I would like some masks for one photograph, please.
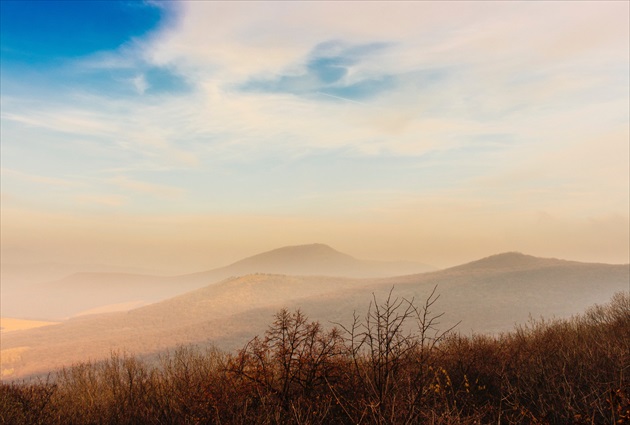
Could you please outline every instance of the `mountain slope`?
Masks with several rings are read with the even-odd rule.
[[[431,266],[415,263],[367,261],[357,259],[323,244],[304,245],[284,247],[246,258],[225,267],[197,273],[169,277],[124,273],[76,273],[59,280],[29,287],[21,293],[12,294],[13,302],[3,306],[3,314],[14,317],[58,320],[77,315],[85,311],[141,303],[148,304],[165,299],[232,277],[256,273],[269,273],[310,276],[381,277],[407,274],[433,270]]]
[[[508,252],[490,256],[458,266],[451,268],[451,270],[459,270],[469,272],[480,270],[524,270],[534,268],[540,268],[571,264],[576,265],[581,263],[552,258],[542,258],[524,254],[517,252]]]
[[[200,281],[204,282],[255,273],[268,273],[307,276],[373,277],[382,277],[424,272],[435,270],[435,268],[424,264],[408,262],[393,262],[360,260],[335,250],[328,245],[320,244],[311,244],[309,245],[287,246],[249,257],[222,268],[176,277],[180,281]]]
[[[239,347],[256,334],[261,333],[272,320],[273,314],[280,308],[301,308],[312,320],[319,320],[326,326],[336,323],[350,324],[354,310],[363,316],[372,298],[383,300],[394,286],[394,296],[423,301],[437,284],[440,300],[434,307],[435,313],[446,312],[440,327],[445,328],[461,321],[458,330],[464,333],[498,332],[510,330],[515,323],[526,323],[530,317],[564,317],[581,312],[592,304],[606,302],[614,292],[628,290],[630,275],[628,265],[590,264],[525,256],[521,254],[503,254],[441,271],[392,278],[360,279],[307,276],[298,277],[268,274],[258,274],[229,279],[164,301],[128,312],[77,318],[58,325],[3,335],[3,349],[20,350],[20,359],[2,365],[3,369],[13,370],[13,376],[20,376],[89,358],[96,359],[107,355],[111,349],[125,349],[140,354],[156,353],[183,343],[216,344],[221,348],[232,349]]]

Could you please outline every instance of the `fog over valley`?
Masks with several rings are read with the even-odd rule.
[[[557,259],[545,259],[514,252],[495,255],[447,269],[430,271],[422,264],[361,261],[321,243],[281,248],[244,259],[226,267],[204,272],[169,277],[113,273],[77,273],[56,281],[31,286],[29,292],[11,294],[14,304],[3,306],[3,312],[18,315],[20,311],[50,321],[22,325],[24,330],[3,329],[4,377],[18,377],[72,364],[83,359],[106,358],[112,350],[118,349],[146,355],[175,348],[183,344],[211,345],[230,350],[239,348],[256,335],[262,333],[275,312],[283,308],[302,309],[310,318],[329,324],[350,324],[354,313],[362,314],[374,299],[386,299],[390,291],[397,298],[424,300],[435,288],[440,298],[434,309],[445,314],[440,324],[446,329],[456,325],[458,332],[465,334],[490,334],[512,330],[516,324],[525,324],[532,318],[562,318],[577,314],[596,303],[606,303],[616,292],[627,291],[630,278],[630,266],[575,262]]]

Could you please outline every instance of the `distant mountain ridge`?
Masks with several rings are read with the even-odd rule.
[[[350,266],[360,266],[363,262],[351,256],[338,251],[325,244],[316,243],[314,244],[282,247],[246,258],[233,264],[228,267],[255,269],[264,272],[275,272],[287,270],[287,266],[296,270],[307,271],[314,273],[320,272],[322,268],[327,271]]]
[[[403,275],[435,270],[435,268],[424,264],[408,262],[393,262],[360,260],[336,250],[325,244],[316,243],[306,245],[288,246],[257,254],[220,268],[189,274],[165,277],[139,274],[112,272],[85,272],[75,273],[55,281],[33,286],[21,304],[3,305],[4,315],[36,319],[63,319],[87,311],[104,308],[108,305],[124,306],[130,303],[151,303],[178,295],[232,277],[242,276],[255,273],[269,273],[289,275],[312,276],[360,277],[364,278]]]
[[[440,271],[385,278],[366,279],[317,276],[292,276],[262,273],[230,278],[163,301],[129,311],[74,318],[58,325],[3,335],[3,350],[19,350],[20,358],[2,365],[7,370],[13,370],[14,376],[21,376],[78,361],[87,357],[94,359],[106,357],[112,349],[125,349],[141,354],[154,353],[188,343],[203,345],[211,343],[230,350],[240,347],[253,336],[262,333],[280,308],[300,308],[313,320],[319,320],[325,327],[335,323],[349,324],[355,311],[362,317],[374,296],[381,302],[394,287],[394,296],[423,301],[436,285],[441,300],[434,307],[434,313],[445,312],[440,324],[442,329],[461,321],[458,330],[464,333],[502,332],[511,329],[517,323],[526,323],[530,317],[565,317],[582,312],[592,304],[606,302],[615,292],[628,290],[630,279],[630,266],[587,263],[533,257],[517,253],[503,253]]]
[[[562,264],[580,264],[580,263],[561,259],[537,257],[517,252],[507,252],[493,255],[474,261],[450,268],[456,270],[468,270],[505,269],[520,270],[535,267],[555,266]],[[581,263],[582,264],[594,264],[592,263]]]
[[[350,277],[383,277],[423,272],[436,270],[437,268],[424,264],[409,262],[393,262],[360,260],[347,254],[342,253],[325,244],[316,243],[312,244],[283,247],[251,256],[221,268],[177,277],[182,280],[213,279],[257,273],[269,273],[293,275],[312,275]]]

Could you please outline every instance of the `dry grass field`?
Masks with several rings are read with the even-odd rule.
[[[439,314],[433,313],[436,298],[433,294],[421,303],[393,297],[377,299],[352,322],[330,327],[309,319],[300,311],[279,310],[265,332],[232,353],[184,347],[161,355],[158,361],[150,363],[135,356],[113,352],[104,362],[81,362],[42,379],[0,384],[0,424],[250,424],[305,425],[342,424],[418,424],[445,425],[502,424],[564,424],[585,425],[630,423],[630,349],[630,296],[619,292],[607,305],[590,308],[582,315],[564,320],[538,321],[495,336],[465,336],[438,328]],[[413,330],[407,331],[406,323],[414,323]]]
[[[469,335],[473,333],[495,334],[513,329],[514,325],[527,323],[530,317],[569,317],[596,303],[606,302],[614,293],[627,288],[629,277],[628,265],[587,264],[506,253],[442,271],[379,279],[358,279],[316,276],[292,276],[265,274],[249,275],[230,279],[157,303],[129,311],[77,317],[57,325],[13,332],[3,335],[2,348],[31,347],[18,361],[6,363],[5,368],[14,370],[12,377],[20,378],[35,374],[44,374],[53,369],[90,359],[95,360],[107,358],[112,350],[127,351],[139,356],[151,355],[186,344],[213,345],[228,351],[237,349],[255,335],[264,332],[266,324],[280,308],[300,309],[313,319],[325,324],[346,323],[352,319],[353,311],[360,311],[370,303],[373,294],[382,299],[394,287],[396,296],[412,299],[423,299],[436,285],[440,294],[440,309],[446,313],[441,320],[442,325],[448,327],[461,321],[457,331]]]
[[[20,319],[5,317],[0,317],[0,332],[5,333],[14,331],[32,329],[47,326],[54,325],[60,322],[30,320]]]

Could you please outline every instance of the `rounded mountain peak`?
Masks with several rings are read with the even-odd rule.
[[[305,245],[287,246],[269,251],[249,257],[235,263],[230,267],[250,272],[290,273],[305,274],[310,274],[317,273],[328,274],[333,271],[342,271],[348,267],[355,266],[358,260],[349,255],[339,252],[327,245],[319,243]]]
[[[528,269],[526,268],[556,265],[563,262],[563,260],[546,258],[541,258],[517,252],[507,252],[493,255],[459,266],[452,269],[470,270],[493,269]]]

